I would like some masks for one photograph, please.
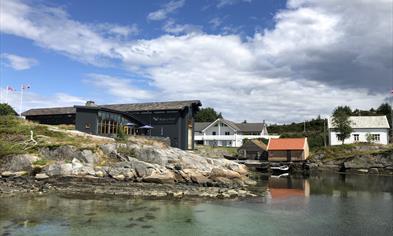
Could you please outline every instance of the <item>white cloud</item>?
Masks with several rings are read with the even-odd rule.
[[[222,25],[223,21],[222,19],[218,17],[216,17],[212,18],[209,22],[209,24],[213,27],[211,28],[215,29]]]
[[[143,101],[152,97],[151,91],[148,91],[137,87],[132,80],[128,79],[121,78],[100,74],[88,74],[89,79],[85,80],[84,82],[92,85],[98,88],[104,92],[117,98],[120,103],[120,101],[129,102],[134,102]]]
[[[24,91],[23,100],[23,104],[22,111],[26,111],[26,110],[34,108],[57,107],[70,106],[79,105],[83,105],[88,100],[81,97],[68,94],[64,93],[56,93],[50,96],[44,96],[30,90]],[[9,92],[6,96],[6,88],[0,88],[0,102],[6,102],[12,106],[14,110],[20,113],[20,102],[21,96],[20,91]]]
[[[2,63],[0,63],[5,65],[5,66],[13,68],[15,70],[25,70],[29,69],[35,65],[39,64],[37,60],[33,58],[29,58],[16,55],[7,53],[2,53],[0,56]]]
[[[249,3],[253,0],[217,0],[217,8],[221,8],[227,6],[233,5],[241,2],[245,2]]]
[[[168,33],[177,35],[182,34],[187,34],[202,33],[202,27],[200,26],[188,24],[176,24],[174,20],[173,19],[169,19],[163,26],[163,30]]]
[[[126,102],[148,100],[201,99],[205,106],[213,106],[228,118],[240,121],[245,119],[253,121],[287,122],[329,114],[335,106],[344,104],[363,109],[378,106],[387,96],[389,81],[385,78],[392,78],[392,55],[386,52],[392,52],[392,22],[385,19],[391,19],[392,11],[389,1],[379,0],[345,1],[333,0],[329,1],[317,0],[293,0],[288,3],[288,7],[275,15],[276,26],[243,40],[237,35],[211,35],[186,29],[186,25],[180,25],[170,21],[167,30],[171,34],[147,40],[133,40],[115,37],[100,32],[95,25],[88,25],[72,20],[62,9],[29,6],[20,2],[0,1],[0,22],[2,32],[30,39],[42,47],[48,48],[85,62],[96,64],[106,60],[112,63],[120,62],[120,66],[147,79],[148,86],[140,87],[133,80],[101,75],[91,75],[89,81],[99,89],[105,88],[108,94]],[[161,16],[167,19],[168,12]]]
[[[149,21],[150,20],[157,21],[166,19],[170,13],[172,13],[175,11],[179,8],[183,7],[185,3],[185,0],[173,0],[162,6],[164,7],[156,11],[149,13],[147,17]]]

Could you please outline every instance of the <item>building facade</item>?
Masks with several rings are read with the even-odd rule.
[[[55,108],[31,109],[21,114],[27,119],[41,123],[54,125],[63,124],[74,124],[76,129],[85,132],[93,134],[109,136],[115,135],[119,130],[119,128],[123,129],[127,134],[144,135],[149,135],[159,137],[169,137],[172,147],[177,147],[185,150],[194,148],[194,115],[198,110],[202,103],[198,100],[192,100],[190,101],[179,101],[146,103],[120,104],[102,105],[98,106],[91,102],[83,106]]]
[[[243,141],[243,145],[237,149],[238,156],[242,159],[255,160],[267,161],[268,157],[267,149],[267,145],[262,142],[262,141],[255,139],[249,139],[251,140],[247,140]]]
[[[279,137],[276,135],[269,135],[265,123],[237,123],[224,119],[220,118],[212,122],[208,123],[204,122],[200,123],[195,123],[195,128],[194,139],[196,144],[213,146],[236,147],[241,147],[244,139],[259,139],[263,138],[268,139],[274,137]]]
[[[308,143],[307,138],[274,138],[270,139],[267,147],[268,153],[268,160],[271,161],[285,162],[298,161],[302,161],[306,160],[309,156],[309,147]]]
[[[386,116],[351,116],[350,118],[351,126],[353,130],[349,138],[344,139],[344,144],[349,144],[361,142],[368,142],[370,141],[377,144],[383,144],[385,145],[389,143],[389,131],[390,127]],[[342,145],[343,141],[339,137],[339,132],[336,130],[331,118],[328,119],[329,141],[330,145]]]

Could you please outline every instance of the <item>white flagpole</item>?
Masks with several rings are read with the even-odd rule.
[[[20,104],[20,111],[19,116],[21,117],[22,116],[22,112],[23,98],[24,86],[22,83],[21,87],[21,91]]]

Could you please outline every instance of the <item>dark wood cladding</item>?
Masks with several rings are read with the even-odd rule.
[[[29,120],[43,124],[54,125],[66,124],[67,125],[74,125],[75,123],[75,114],[55,114],[51,115],[42,115],[26,116],[26,119]]]

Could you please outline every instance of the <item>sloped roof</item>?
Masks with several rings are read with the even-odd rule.
[[[181,110],[188,106],[196,105],[200,107],[201,103],[199,100],[188,100],[186,101],[178,101],[162,102],[144,103],[122,104],[102,105],[101,107],[122,111],[148,111],[155,110],[153,111],[162,110]]]
[[[268,151],[277,150],[275,151],[284,150],[304,150],[305,142],[306,142],[306,138],[273,138],[269,140],[268,149]]]
[[[194,132],[200,132],[210,124],[212,123],[210,122],[195,122],[194,125]]]
[[[260,140],[256,139],[248,139],[244,141],[241,147],[238,148],[238,150],[244,149],[248,149],[246,148],[249,147],[249,144],[253,144],[259,148],[263,150],[267,150],[267,145]]]
[[[390,127],[387,119],[386,116],[352,116],[349,118],[351,122],[351,127],[354,128],[380,128],[389,129]],[[328,128],[335,128],[332,121],[332,117],[328,119]]]
[[[247,132],[257,132],[255,131],[261,132],[264,128],[264,123],[237,123],[236,125],[239,129],[240,131]]]
[[[210,124],[212,124],[218,120],[221,121],[226,124],[232,128],[236,131],[247,132],[262,132],[263,128],[267,126],[263,123],[236,123],[232,121],[225,119],[220,118],[215,121],[210,123],[203,128],[202,128],[201,132],[202,131],[207,128]]]
[[[76,113],[76,109],[73,107],[55,107],[53,108],[43,108],[31,109],[22,113],[23,116],[27,116],[46,115],[55,115],[60,114],[58,115],[69,114],[74,114]]]
[[[201,102],[198,100],[188,100],[186,101],[175,101],[163,102],[143,103],[121,104],[100,105],[100,107],[126,112],[127,111],[149,111],[154,110],[152,111],[165,110],[181,110],[188,106],[193,106],[191,105],[200,106]],[[63,114],[75,114],[77,110],[73,107],[57,107],[53,108],[45,108],[31,109],[22,113],[23,116],[48,115]]]

